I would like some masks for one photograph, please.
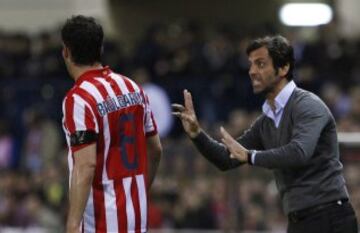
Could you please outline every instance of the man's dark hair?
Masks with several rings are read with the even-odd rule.
[[[293,79],[293,75],[294,65],[295,61],[293,48],[285,37],[278,35],[274,36],[267,36],[262,38],[258,38],[250,42],[246,50],[247,55],[249,56],[251,52],[260,48],[263,47],[267,48],[269,55],[272,59],[274,67],[277,73],[278,69],[288,64],[289,64],[289,70],[286,77],[289,81]]]
[[[91,17],[87,17],[80,15],[74,16],[67,20],[61,31],[62,40],[65,46],[69,48],[74,63],[80,65],[92,65],[97,62],[101,61],[102,50],[104,33],[101,25],[95,22],[95,19]]]

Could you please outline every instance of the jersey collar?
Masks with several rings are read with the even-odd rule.
[[[99,77],[103,77],[109,75],[111,71],[108,65],[104,67],[99,69],[95,69],[89,70],[85,72],[81,75],[80,76],[75,82],[75,84],[79,84],[85,80],[90,79],[88,78]]]

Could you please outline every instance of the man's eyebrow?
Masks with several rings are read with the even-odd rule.
[[[266,58],[260,57],[253,60],[254,61],[248,60],[248,62],[249,64],[258,62],[262,62],[266,60]]]
[[[266,58],[261,57],[256,59],[255,58],[254,62],[263,61],[267,60],[266,59]]]

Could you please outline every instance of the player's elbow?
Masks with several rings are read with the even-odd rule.
[[[75,179],[75,183],[77,186],[90,185],[93,181],[93,177],[94,179],[96,165],[94,165],[91,163],[83,163],[81,164],[75,164],[73,169],[72,174],[73,179]]]
[[[163,149],[161,144],[159,143],[154,150],[153,157],[154,157],[153,159],[157,161],[160,161],[163,153]]]
[[[154,161],[160,161],[161,157],[162,157],[163,149],[161,144],[160,139],[158,135],[156,135],[147,139],[147,151],[149,156],[151,156],[151,160]]]

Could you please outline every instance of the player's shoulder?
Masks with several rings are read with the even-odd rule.
[[[74,102],[86,102],[89,104],[96,104],[96,101],[91,92],[85,89],[84,89],[78,85],[74,85],[66,94],[63,100],[64,104],[71,104]]]
[[[80,86],[76,85],[75,85],[66,93],[65,98],[69,98],[74,96],[75,95],[81,95],[81,91],[82,93]]]
[[[71,89],[67,91],[63,99],[64,103],[66,101],[74,95],[74,93],[76,86],[74,85]]]
[[[140,85],[135,81],[131,78],[123,74],[118,73],[114,72],[111,73],[111,78],[112,78],[117,81],[123,82],[126,86],[129,86],[130,85],[136,89],[142,89]]]

